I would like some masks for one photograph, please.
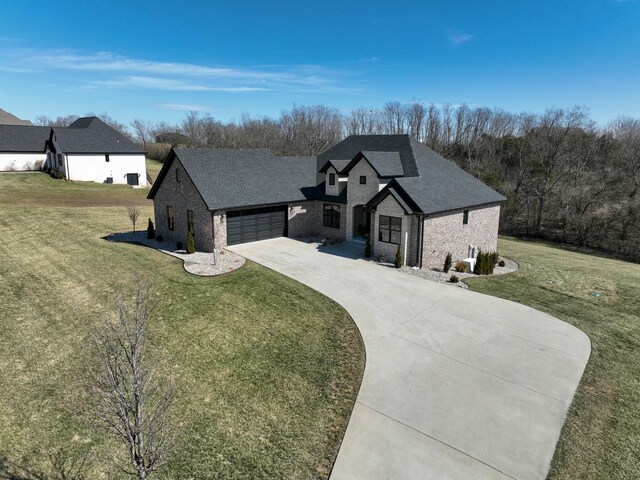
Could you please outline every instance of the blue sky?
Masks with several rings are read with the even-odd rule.
[[[194,1],[68,1],[4,0],[0,2],[0,107],[24,118],[105,112],[125,124],[136,118],[178,122],[188,110],[200,110],[222,120],[238,119],[242,113],[274,116],[295,104],[324,104],[345,111],[360,106],[381,107],[386,101],[419,99],[427,103],[498,107],[510,111],[542,112],[546,107],[588,106],[594,119],[602,124],[621,114],[640,117],[640,0],[407,2],[403,1]]]

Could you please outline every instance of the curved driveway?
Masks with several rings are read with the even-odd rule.
[[[558,319],[519,304],[414,277],[358,258],[361,250],[348,244],[327,248],[286,238],[281,238],[229,247],[235,252],[308,285],[337,301],[350,313],[362,333],[367,356],[363,382],[331,478],[336,479],[545,479],[567,410],[590,354],[590,342],[584,333]]]

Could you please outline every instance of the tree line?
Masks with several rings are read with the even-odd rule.
[[[133,120],[129,129],[105,115],[101,117],[145,147],[151,156],[162,160],[171,146],[226,148],[268,148],[278,155],[317,155],[352,134],[409,134],[505,195],[509,199],[502,208],[501,234],[532,237],[602,250],[633,261],[640,261],[640,194],[640,119],[620,117],[603,126],[598,126],[583,107],[549,109],[542,113],[512,113],[496,108],[427,104],[414,100],[407,103],[389,102],[379,109],[357,108],[346,113],[324,106],[294,106],[276,118],[243,116],[237,121],[222,122],[209,115],[189,111],[179,125]]]

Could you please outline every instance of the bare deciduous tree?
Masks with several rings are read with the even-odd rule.
[[[117,465],[120,470],[140,480],[144,480],[166,464],[174,444],[174,430],[167,413],[174,399],[174,390],[170,385],[161,383],[152,363],[147,360],[146,351],[148,326],[153,312],[150,296],[150,286],[137,278],[135,282],[135,299],[127,302],[122,295],[116,296],[116,320],[106,319],[102,325],[90,334],[94,364],[90,366],[87,380],[86,391],[90,399],[86,412],[89,421],[115,437],[126,449],[127,461]]]
[[[134,234],[135,232],[135,228],[137,220],[138,219],[140,214],[140,210],[136,207],[134,206],[131,206],[127,207],[127,213],[130,220],[132,221]]]

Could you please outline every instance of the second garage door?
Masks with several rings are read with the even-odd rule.
[[[286,221],[285,217],[286,207],[269,207],[271,208],[253,209],[227,212],[227,244],[232,245],[285,236],[286,234]]]

